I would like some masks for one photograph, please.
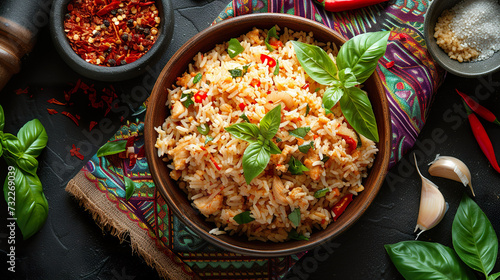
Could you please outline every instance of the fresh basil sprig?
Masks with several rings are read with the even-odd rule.
[[[36,158],[40,155],[47,143],[48,137],[45,129],[40,121],[36,119],[29,121],[21,128],[16,136],[9,133],[4,133],[5,118],[3,109],[0,105],[0,153],[9,166],[9,174],[5,181],[3,189],[9,212],[16,220],[24,239],[27,239],[33,235],[42,227],[46,220],[48,215],[48,202],[43,192],[43,188],[41,182],[36,173],[38,165]],[[10,199],[7,199],[15,196],[16,200],[14,205]]]
[[[127,140],[121,139],[123,140],[111,141],[113,142],[108,142],[105,144],[97,151],[96,156],[99,157],[116,154],[119,153],[126,151],[126,148]]]
[[[302,173],[310,170],[299,161],[301,160],[298,160],[294,157],[292,156],[288,164],[289,164],[288,170],[290,171],[292,175],[299,175],[304,174]]]
[[[390,32],[379,32],[367,33],[356,36],[345,43],[340,49],[336,59],[337,65],[332,61],[324,50],[317,46],[310,45],[296,41],[292,41],[298,60],[305,71],[312,79],[321,84],[328,86],[323,96],[323,104],[327,115],[331,111],[332,107],[340,101],[340,107],[346,119],[357,132],[376,142],[379,141],[378,131],[375,118],[371,104],[365,92],[355,86],[367,80],[374,71],[377,65],[378,61],[385,53]]]
[[[248,184],[264,170],[269,162],[271,154],[278,154],[282,152],[271,140],[276,134],[279,129],[279,126],[281,122],[281,105],[279,105],[267,113],[260,122],[259,127],[257,125],[250,123],[239,123],[230,126],[224,129],[231,134],[235,138],[249,142],[250,144],[245,150],[243,156],[243,171],[246,182]]]

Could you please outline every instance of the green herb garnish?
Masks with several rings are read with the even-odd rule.
[[[288,234],[288,238],[295,240],[303,241],[307,241],[310,239],[301,234],[298,234],[296,230],[294,229],[292,229]]]
[[[127,140],[118,140],[116,141],[108,142],[101,147],[97,152],[96,156],[99,157],[115,154],[120,153],[126,151],[126,148]]]
[[[247,211],[240,213],[236,215],[233,217],[234,221],[241,225],[241,224],[245,224],[251,222],[255,220],[255,218],[251,217],[251,213],[250,211]]]
[[[248,117],[247,117],[245,113],[242,113],[240,116],[240,118],[246,121],[246,122],[250,123],[250,121]]]
[[[276,76],[279,75],[279,61],[280,60],[276,59],[276,64],[273,74],[274,75]]]
[[[194,78],[193,80],[193,84],[197,84],[201,79],[202,77],[202,73],[198,73]]]
[[[297,228],[300,224],[301,218],[300,208],[296,208],[288,215],[288,219],[292,222],[293,226],[294,224]]]
[[[316,198],[320,198],[323,197],[330,191],[329,188],[324,188],[320,190],[319,190],[314,193],[314,197]]]
[[[310,111],[310,107],[308,103],[306,106],[306,110],[305,115],[307,117]]]
[[[280,138],[276,137],[275,140],[276,138],[276,143],[278,143],[284,141]]]
[[[186,91],[181,94],[181,100],[184,99],[186,99],[181,103],[183,104],[185,108],[187,108],[191,105],[195,103],[194,102],[192,99],[193,95],[192,91]]]
[[[290,135],[294,136],[295,137],[303,139],[306,135],[311,129],[310,127],[301,127],[294,130],[288,131]]]
[[[207,136],[206,136],[204,144],[206,146],[208,142],[212,141],[213,140],[215,139],[211,136],[209,135]]]
[[[323,158],[320,160],[325,163],[331,158],[329,156],[323,155]]]
[[[314,147],[314,143],[312,140],[311,142],[298,146],[299,151],[303,153],[307,153],[309,150],[309,149]]]
[[[293,175],[302,175],[304,171],[305,172],[310,170],[305,166],[298,160],[296,159],[292,156],[290,159],[289,163],[289,167],[288,169],[291,173]]]
[[[247,64],[242,67],[242,69],[234,69],[228,70],[231,75],[232,78],[243,77],[247,72],[250,65],[251,64]]]
[[[203,135],[207,135],[210,131],[210,128],[208,124],[204,123],[197,127],[198,132]]]
[[[272,37],[273,37],[279,40],[279,36],[277,35],[276,28],[274,25],[269,31],[268,30],[267,36],[265,40],[265,44],[267,48],[271,53],[272,51],[273,53],[274,49],[269,43],[269,39]]]
[[[229,41],[228,45],[228,49],[227,51],[230,58],[233,58],[244,51],[244,48],[237,39],[233,38]]]

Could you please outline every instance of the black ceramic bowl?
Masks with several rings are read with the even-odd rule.
[[[449,72],[459,76],[471,78],[480,76],[495,72],[500,70],[500,52],[496,52],[491,58],[482,61],[474,62],[463,62],[461,63],[452,59],[438,46],[434,37],[434,30],[437,20],[441,15],[444,10],[450,9],[462,0],[435,0],[430,3],[425,16],[424,27],[424,34],[427,47],[430,53],[436,62]]]
[[[54,0],[51,11],[50,25],[51,35],[55,46],[58,52],[66,63],[74,70],[78,73],[86,77],[97,80],[111,82],[124,80],[132,78],[144,73],[148,65],[157,61],[170,42],[172,37],[174,25],[174,18],[172,5],[170,0],[157,0],[156,5],[158,9],[161,20],[157,39],[149,51],[137,60],[129,64],[111,67],[99,66],[89,63],[84,60],[72,49],[64,31],[64,17],[67,12],[67,4],[72,0]]]

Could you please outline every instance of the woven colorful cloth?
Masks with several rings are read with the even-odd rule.
[[[153,183],[146,159],[140,156],[135,162],[115,156],[101,157],[94,156],[68,185],[67,191],[73,194],[92,212],[97,214],[99,222],[104,226],[110,226],[117,235],[129,234],[132,246],[146,261],[157,269],[160,275],[176,279],[187,278],[218,279],[222,278],[241,279],[277,279],[282,277],[303,254],[277,258],[263,258],[247,257],[225,251],[210,244],[200,238],[180,221],[170,210]],[[339,13],[326,12],[321,5],[310,0],[295,1],[261,0],[233,0],[213,23],[244,14],[263,12],[288,13],[312,19],[328,26],[347,38],[369,31],[392,30],[386,54],[379,62],[377,73],[382,78],[390,105],[392,127],[393,131],[392,144],[391,165],[395,164],[414,143],[425,122],[432,98],[444,75],[428,55],[422,33],[423,17],[429,2],[423,1],[397,0],[357,10]],[[138,155],[143,145],[143,115],[123,126],[110,141],[135,137],[134,149]],[[135,184],[135,192],[129,200],[125,200],[124,176],[131,178]]]

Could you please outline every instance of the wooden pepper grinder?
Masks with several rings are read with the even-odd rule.
[[[12,76],[20,71],[21,65],[21,58],[32,50],[35,43],[36,36],[41,28],[48,24],[49,18],[50,6],[53,0],[0,0],[0,91]]]

